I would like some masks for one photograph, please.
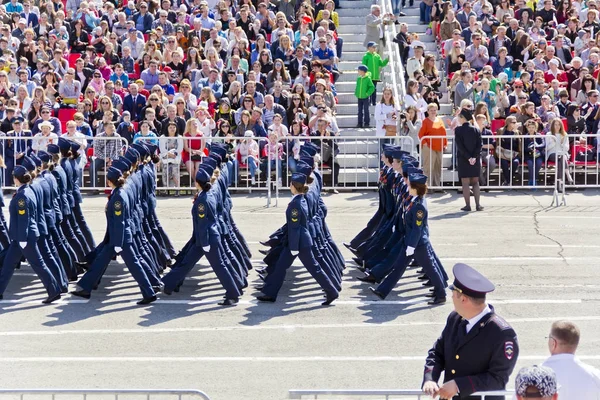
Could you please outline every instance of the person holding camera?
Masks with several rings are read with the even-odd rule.
[[[382,94],[380,102],[376,104],[374,116],[376,121],[376,136],[380,137],[385,136],[397,136],[397,120],[400,109],[399,108],[395,101],[391,87],[385,87]]]

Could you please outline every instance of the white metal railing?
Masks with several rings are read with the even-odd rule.
[[[359,397],[362,399],[368,398],[373,400],[390,399],[414,399],[418,400],[425,399],[432,399],[420,390],[301,390],[293,389],[289,391],[289,399],[295,399],[299,400],[303,398],[318,399],[318,396],[328,396],[329,400],[333,396],[344,396],[340,398],[346,399],[349,397]],[[492,396],[503,396],[511,399],[514,395],[514,391],[491,391],[487,392],[477,392],[471,396],[480,396],[480,400],[484,400]]]
[[[232,190],[264,191],[267,195],[267,204],[271,204],[272,198],[278,199],[279,191],[289,186],[289,178],[294,171],[295,157],[299,144],[309,141],[319,145],[318,159],[324,180],[323,189],[376,189],[378,184],[382,143],[397,143],[421,160],[421,166],[429,176],[428,186],[433,190],[446,189],[460,189],[461,185],[455,167],[457,158],[454,134],[447,134],[448,146],[442,157],[441,164],[434,167],[432,158],[425,160],[423,141],[429,139],[440,140],[441,136],[421,139],[418,154],[412,138],[408,136],[382,137],[364,136],[290,136],[279,139],[284,151],[281,161],[271,163],[267,154],[262,151],[269,141],[263,137],[241,138],[209,138],[213,143],[219,141],[230,141],[234,150],[242,140],[255,140],[259,151],[253,167],[243,160],[236,150],[230,151],[229,172]],[[555,201],[560,195],[564,204],[564,190],[570,188],[600,188],[600,166],[597,153],[600,135],[567,135],[569,151],[557,150],[555,158],[548,160],[544,154],[529,165],[522,143],[525,137],[520,134],[511,139],[508,149],[520,153],[515,164],[499,156],[497,147],[481,154],[483,165],[480,185],[482,189],[534,189],[555,190]],[[105,171],[113,159],[98,157],[95,149],[101,142],[118,141],[116,155],[121,155],[127,150],[125,138],[83,138],[88,147],[79,151],[88,158],[81,158],[80,162],[83,167],[83,180],[80,186],[81,191],[106,190]],[[188,172],[183,161],[173,169],[165,170],[165,165],[159,162],[155,167],[157,176],[156,189],[160,191],[195,191],[193,178],[197,164]],[[7,165],[7,169],[0,170],[5,175],[4,188],[10,188],[12,181],[9,174],[21,152],[30,152],[32,138],[0,136],[0,153]],[[556,139],[550,135],[536,136],[547,144]],[[503,136],[483,137],[484,145],[489,140],[500,141]],[[170,184],[170,173],[178,174],[177,185]],[[207,137],[184,138],[189,141],[206,141]],[[154,139],[159,145],[170,138],[160,137]],[[250,174],[256,166],[254,185]],[[96,184],[93,178],[95,165],[98,179]],[[433,174],[434,169],[438,175]]]
[[[385,25],[384,32],[388,54],[390,61],[388,65],[390,69],[389,72],[384,70],[382,75],[384,84],[391,87],[393,92],[394,98],[399,106],[403,107],[406,88],[404,78],[404,68],[399,48],[397,44],[393,41],[397,35],[396,24]],[[381,0],[381,11],[382,15],[389,13],[393,13],[393,8],[390,0]],[[399,118],[396,122],[399,123]]]
[[[89,397],[94,398],[111,398],[115,400],[126,400],[132,398],[140,399],[140,396],[144,396],[146,400],[164,400],[173,399],[182,400],[193,399],[210,400],[209,396],[203,392],[198,390],[180,390],[158,389],[0,389],[0,399],[6,398],[9,394],[13,400],[17,395],[20,400],[27,400],[31,398],[40,399],[49,399],[56,400],[58,395],[66,396],[70,399],[78,398],[85,400]]]

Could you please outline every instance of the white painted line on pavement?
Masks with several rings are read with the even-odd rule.
[[[558,244],[526,244],[527,248],[528,247],[552,248],[559,247]],[[562,245],[563,248],[600,248],[600,245]]]
[[[373,305],[410,305],[414,304],[425,303],[431,299],[423,297],[420,297],[408,300],[363,300],[359,299],[353,300],[336,300],[332,305],[354,305],[358,306]],[[567,299],[563,300],[557,299],[499,299],[492,302],[495,304],[582,304],[582,299]],[[190,299],[166,299],[162,296],[160,299],[149,305],[153,306],[160,305],[187,305],[191,306],[198,305],[215,305],[222,299],[210,298],[198,300]],[[324,297],[319,300],[303,300],[281,301],[277,303],[288,306],[293,305],[319,305],[324,301]],[[41,297],[39,300],[25,299],[16,299],[0,300],[0,304],[35,304],[41,301]],[[78,299],[72,296],[63,298],[52,304],[68,303],[79,304],[86,304],[92,300]],[[254,299],[252,300],[240,300],[237,304],[242,305],[262,304],[262,303]],[[127,301],[119,301],[119,305],[126,304],[135,304],[139,299],[134,299]],[[105,297],[101,297],[100,303],[107,306],[112,304]],[[270,303],[263,303],[266,308]],[[452,305],[449,301],[446,305]],[[114,301],[114,298],[109,299]]]
[[[8,299],[0,300],[0,304],[40,304],[44,298],[40,298],[36,300],[28,299]],[[90,300],[82,299],[76,299],[64,297],[52,303],[53,304],[63,304],[67,303],[72,304],[83,304],[88,302]]]
[[[25,336],[49,336],[74,335],[119,334],[143,334],[212,332],[244,331],[283,330],[289,331],[309,329],[341,329],[400,328],[410,328],[418,326],[445,326],[445,319],[440,319],[440,322],[424,321],[416,321],[400,323],[395,322],[373,323],[320,324],[280,325],[259,325],[253,326],[245,325],[214,327],[207,327],[149,328],[137,328],[93,329],[79,330],[61,329],[51,329],[35,331],[0,331],[0,337]],[[581,322],[600,321],[600,316],[594,315],[594,316],[564,317],[559,316],[553,317],[519,318],[506,319],[508,323],[513,324],[536,323],[551,323],[558,320],[569,320],[575,322]]]
[[[6,363],[25,362],[34,363],[57,362],[157,362],[402,362],[413,361],[424,362],[426,355],[418,355],[416,356],[294,356],[244,356],[233,356],[195,357],[191,356],[181,357],[152,356],[140,357],[131,356],[129,357],[92,357],[88,356],[80,357],[4,357],[0,359],[0,363]],[[519,360],[544,360],[548,358],[548,354],[542,355],[519,355]],[[578,355],[578,358],[584,360],[600,360],[600,355]]]

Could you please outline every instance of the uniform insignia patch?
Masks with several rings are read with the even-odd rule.
[[[122,205],[120,201],[116,201],[114,204],[114,209],[116,210],[120,210],[122,209]]]
[[[19,215],[25,215],[25,212],[27,211],[23,210],[18,210]]]
[[[417,226],[421,226],[422,225],[422,221],[418,220],[417,219],[416,224]]]
[[[205,211],[205,206],[204,204],[200,204],[199,203],[198,208],[199,213],[204,213]]]
[[[295,218],[298,216],[298,210],[296,209],[292,209],[291,214],[292,217]]]
[[[115,214],[116,216],[120,216],[122,213],[122,211],[119,211],[115,210]]]
[[[514,343],[511,341],[507,341],[506,343],[505,341],[504,349],[505,357],[509,360],[511,360],[513,358],[514,354]]]
[[[18,205],[20,208],[24,208],[26,203],[25,200],[26,199],[19,199],[18,201]]]
[[[424,217],[424,212],[421,210],[420,210],[416,212],[417,219],[422,220]]]

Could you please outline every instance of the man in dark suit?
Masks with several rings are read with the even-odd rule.
[[[93,70],[87,67],[83,58],[78,58],[76,61],[75,76],[75,80],[81,81],[82,92],[84,92],[92,78],[93,74]]]
[[[517,361],[519,349],[516,333],[508,323],[494,312],[494,308],[485,301],[486,293],[492,292],[496,288],[489,280],[468,265],[456,264],[453,269],[455,280],[450,287],[455,310],[447,317],[447,323],[440,337],[429,351],[426,361],[422,388],[425,393],[433,397],[439,396],[444,399],[450,399],[457,395],[461,399],[475,399],[480,397],[469,397],[476,392],[504,390]],[[443,370],[444,374],[444,384],[439,388],[437,383]],[[503,399],[505,396],[488,396],[487,399]]]
[[[129,94],[125,96],[123,106],[123,111],[130,111],[132,121],[141,121],[143,118],[142,111],[146,104],[146,98],[142,95],[138,93],[138,85],[132,82],[129,86]]]
[[[506,35],[511,41],[514,40],[519,29],[519,25],[518,20],[512,18],[509,22],[509,26],[506,31]]]
[[[302,66],[305,65],[310,69],[310,60],[305,57],[305,50],[303,46],[299,45],[296,49],[296,56],[290,62],[288,69],[292,81],[299,75],[300,75],[302,70]]]
[[[492,62],[497,58],[498,51],[501,47],[505,47],[510,53],[511,45],[511,40],[506,35],[506,26],[499,26],[496,30],[496,35],[490,39],[488,46],[488,53]]]
[[[38,18],[36,14],[31,10],[31,6],[30,2],[26,0],[26,1],[23,2],[24,11],[20,14],[22,18],[24,18],[27,22],[27,27],[35,28],[38,24]]]
[[[26,140],[19,139],[2,141],[0,148],[0,154],[4,154],[4,160],[6,165],[4,181],[6,186],[12,186],[12,173],[16,164],[20,163],[20,160],[31,151],[32,140],[31,139],[32,136],[31,131],[23,129],[24,117],[14,117],[11,122],[13,130],[6,133],[6,136],[11,137],[21,137],[30,138]]]

